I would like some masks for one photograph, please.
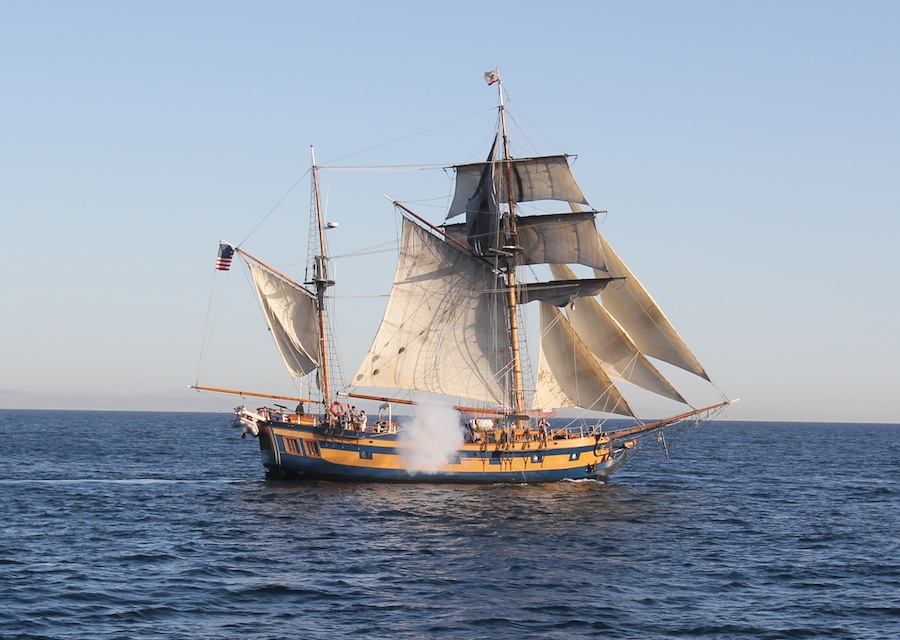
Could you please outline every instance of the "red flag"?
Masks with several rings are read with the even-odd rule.
[[[216,270],[224,271],[228,271],[230,268],[235,249],[230,245],[224,242],[220,242],[216,263]]]

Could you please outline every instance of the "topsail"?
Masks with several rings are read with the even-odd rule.
[[[512,201],[519,202],[550,200],[588,204],[569,167],[566,156],[546,156],[532,158],[512,159],[508,161],[512,185]],[[510,190],[503,170],[498,170],[502,161],[475,163],[455,166],[456,174],[456,188],[454,197],[446,217],[451,218],[466,211],[466,205],[475,194],[482,179],[491,164],[498,168],[490,172],[493,177],[493,191],[496,195],[498,203],[508,204],[510,200]]]

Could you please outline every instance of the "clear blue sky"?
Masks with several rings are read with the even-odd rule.
[[[225,280],[212,274],[217,241],[223,237],[302,277],[310,193],[304,180],[269,217],[265,217],[308,169],[311,143],[322,163],[453,122],[428,134],[347,159],[337,164],[448,163],[481,158],[493,123],[496,94],[481,75],[498,65],[520,122],[540,152],[580,154],[574,172],[594,208],[610,210],[601,230],[643,281],[724,392],[743,399],[728,416],[748,420],[900,421],[900,301],[897,294],[900,259],[900,2],[342,2],[5,2],[0,5],[0,229],[4,261],[0,329],[0,406],[219,410],[223,406],[184,387],[199,380],[204,384],[291,393],[292,388],[265,331],[251,292],[239,269]],[[397,217],[382,193],[407,200],[418,198],[419,182],[446,196],[448,179],[440,172],[323,173],[329,216],[342,225],[331,237],[331,251],[341,255],[396,238]],[[352,373],[368,346],[384,304],[386,294],[393,269],[389,253],[335,261],[346,309],[340,326],[345,375]],[[216,328],[199,368],[211,290]],[[438,222],[442,213],[422,203],[421,212]]]

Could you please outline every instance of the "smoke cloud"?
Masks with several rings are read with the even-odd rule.
[[[424,403],[415,405],[416,411],[414,420],[410,427],[402,432],[402,440],[409,445],[405,466],[408,471],[433,473],[454,458],[458,449],[464,442],[464,436],[460,426],[460,420],[457,411],[451,407],[445,405]]]

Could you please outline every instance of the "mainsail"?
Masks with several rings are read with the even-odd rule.
[[[249,270],[260,306],[276,346],[291,376],[295,378],[306,378],[308,397],[288,396],[193,385],[197,389],[271,398],[300,400],[302,408],[304,402],[320,403],[327,408],[333,401],[332,388],[340,377],[326,310],[326,290],[335,283],[330,277],[324,232],[326,228],[320,204],[318,174],[314,152],[311,148],[312,163],[310,233],[307,276],[310,278],[303,286],[238,246],[221,241],[216,270],[226,270],[230,265],[230,257],[237,253],[242,256]]]
[[[355,386],[409,389],[461,397],[505,405],[504,369],[508,366],[509,339],[503,328],[502,290],[496,275],[488,263],[463,251],[453,243],[442,240],[408,219],[404,219],[400,254],[393,287],[382,322],[369,351],[353,379]]]

